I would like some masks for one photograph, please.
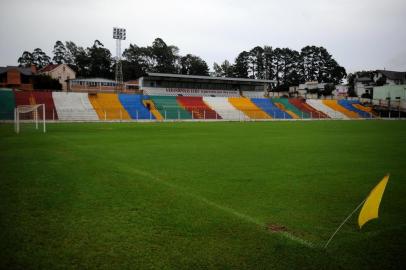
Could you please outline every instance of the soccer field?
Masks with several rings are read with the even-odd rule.
[[[406,243],[406,121],[372,121],[227,122],[207,123],[115,123],[49,124],[46,135],[25,126],[19,135],[14,135],[12,125],[0,124],[0,269],[55,269],[60,268],[101,269],[384,269],[404,269],[406,264],[405,253]],[[359,231],[357,224],[357,214],[351,218],[326,250],[323,246],[331,234],[348,214],[359,204],[386,173],[390,173],[391,177],[382,200],[379,218],[368,223]]]

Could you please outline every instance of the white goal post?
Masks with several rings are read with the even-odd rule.
[[[21,123],[30,123],[34,122],[35,124],[36,129],[39,129],[39,122],[41,121],[43,125],[43,131],[45,134],[46,130],[45,108],[45,104],[37,104],[33,105],[21,105],[17,106],[14,110],[14,125],[16,134],[20,133],[20,127]]]

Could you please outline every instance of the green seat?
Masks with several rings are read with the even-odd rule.
[[[301,110],[292,104],[291,104],[287,98],[273,98],[272,101],[275,102],[281,103],[286,109],[294,113],[300,118],[308,118],[310,117],[309,113],[301,111]]]
[[[161,114],[164,119],[192,119],[192,117],[191,113],[182,107],[178,102],[176,96],[150,96],[150,99],[154,102],[155,106]]]

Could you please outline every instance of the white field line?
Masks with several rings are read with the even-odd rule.
[[[184,188],[162,179],[146,171],[134,168],[127,165],[127,169],[137,174],[151,179],[158,183],[162,184],[166,186],[174,189],[183,193],[183,195],[191,197],[204,203],[208,205],[233,215],[247,222],[252,223],[261,227],[265,227],[265,225],[258,220],[252,217],[237,211],[236,210],[226,206],[218,204],[206,198],[199,195],[193,194],[191,192]],[[311,242],[296,236],[290,233],[285,231],[286,232],[277,232],[282,236],[286,237],[286,238],[303,245],[312,248],[317,246]],[[54,138],[60,140],[61,138],[56,136],[50,135]],[[76,147],[78,145],[71,144],[72,147]],[[123,163],[120,163],[120,167],[124,165]],[[62,140],[68,143],[70,141]],[[112,160],[111,162],[117,162]]]
[[[193,198],[208,205],[228,213],[233,215],[243,220],[265,228],[265,225],[258,220],[252,217],[237,211],[236,210],[226,206],[218,204],[206,198],[199,195],[193,194],[181,187],[169,182],[162,179],[146,171],[141,170],[129,167],[127,168],[139,175],[150,178],[156,182],[177,190],[181,192],[185,195]],[[314,244],[304,239],[298,237],[290,233],[285,231],[286,232],[279,232],[279,234],[291,240],[311,248],[316,246]],[[121,166],[124,164],[120,164]]]

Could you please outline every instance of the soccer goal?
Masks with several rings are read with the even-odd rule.
[[[20,105],[15,108],[14,113],[14,121],[15,131],[16,133],[20,133],[21,128],[21,124],[35,124],[35,129],[39,130],[39,123],[41,122],[43,126],[42,128],[44,133],[46,132],[45,106],[45,104],[37,104],[35,105]]]

